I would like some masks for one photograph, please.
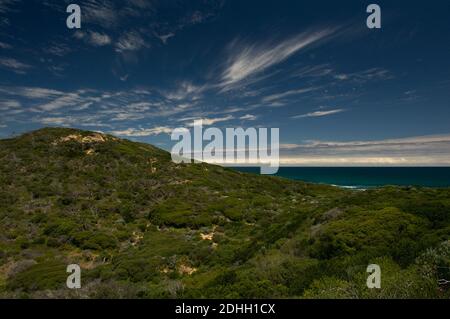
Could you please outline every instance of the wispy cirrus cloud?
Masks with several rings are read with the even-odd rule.
[[[247,114],[245,115],[244,115],[238,118],[241,120],[253,121],[257,119],[259,117],[251,114]]]
[[[392,150],[396,150],[408,148],[414,149],[431,146],[435,146],[438,144],[443,144],[447,145],[446,149],[450,149],[450,135],[434,135],[411,137],[379,140],[359,141],[347,141],[343,142],[339,141],[323,141],[317,140],[310,141],[305,144],[299,144],[298,146],[302,148],[318,149],[337,148],[344,150],[351,150],[357,148],[361,150],[370,150],[375,151],[384,150],[387,148],[391,148]]]
[[[173,130],[172,128],[165,126],[156,126],[158,127],[149,128],[143,129],[145,128],[130,128],[123,130],[118,130],[109,132],[114,135],[120,136],[133,137],[144,137],[158,135],[165,133],[166,134],[170,134]]]
[[[119,39],[115,45],[115,48],[116,52],[123,53],[133,51],[137,51],[143,48],[147,48],[151,45],[137,32],[135,31],[131,31],[122,35]]]
[[[12,47],[13,46],[9,44],[4,42],[0,42],[0,48],[3,49],[11,49]]]
[[[170,100],[180,101],[185,100],[194,101],[200,99],[201,95],[207,88],[206,86],[202,86],[196,85],[191,82],[187,81],[183,81],[177,85],[174,89],[161,91],[161,94],[166,98]]]
[[[193,119],[193,122],[187,124],[188,127],[199,126],[199,125],[208,126],[213,125],[217,123],[229,121],[235,118],[233,117],[235,116],[229,115],[228,116],[213,118],[199,118]]]
[[[52,89],[37,87],[12,87],[0,86],[0,92],[5,95],[17,101],[20,100],[26,100],[29,110],[36,112],[50,112],[65,108],[71,108],[77,110],[81,110],[86,109],[86,104],[101,101],[101,93],[94,90],[84,90],[82,89],[68,92]],[[100,96],[96,96],[97,93]]]
[[[19,74],[26,74],[27,71],[32,68],[32,66],[28,64],[21,62],[14,58],[2,57],[0,57],[0,68],[6,69],[16,73]]]
[[[311,78],[319,78],[331,75],[334,73],[334,69],[328,64],[321,64],[317,65],[310,65],[304,66],[299,69],[294,71],[291,76],[292,77],[303,78],[313,77]]]
[[[331,110],[321,111],[316,111],[308,113],[295,116],[291,117],[293,119],[305,118],[314,117],[322,117],[331,115],[339,113],[346,111],[345,109],[335,109]]]
[[[110,36],[104,33],[97,32],[93,31],[85,32],[81,31],[77,31],[74,35],[77,39],[80,39],[93,46],[99,47],[109,45],[113,42]]]
[[[7,111],[13,109],[20,108],[22,105],[19,101],[15,100],[0,100],[0,110],[3,111]]]
[[[52,89],[37,87],[30,87],[0,86],[0,90],[3,94],[31,99],[39,99],[54,98],[64,94],[64,92]]]
[[[44,52],[55,56],[62,57],[66,55],[72,51],[71,47],[68,45],[64,43],[62,43],[52,42],[48,47],[44,48]]]
[[[72,126],[84,127],[88,127],[96,129],[105,127],[110,128],[111,126],[105,123],[97,122],[95,117],[86,115],[82,116],[71,116],[49,117],[43,117],[33,118],[33,121],[44,125],[57,126],[74,127]]]
[[[280,147],[282,155],[282,163],[286,165],[326,165],[324,166],[354,165],[450,165],[450,135],[431,135],[427,136],[421,136],[391,139],[364,141],[323,141],[317,140],[309,141],[299,144],[281,144]]]
[[[293,90],[291,90],[266,96],[262,99],[262,102],[266,103],[276,101],[285,98],[306,93],[317,90],[320,88],[318,87],[307,87],[309,88],[304,88]]]
[[[39,105],[38,108],[44,111],[52,111],[57,110],[64,107],[70,106],[74,106],[79,105],[84,103],[85,101],[84,97],[81,94],[81,92],[76,92],[72,93],[66,93],[55,99],[47,103]]]
[[[97,32],[90,32],[90,43],[96,46],[103,46],[111,44],[112,41],[110,37],[106,34],[101,33]]]
[[[176,33],[171,32],[170,33],[158,35],[159,34],[155,34],[156,37],[160,39],[163,44],[167,44],[168,40],[176,35],[174,34]]]
[[[48,125],[57,125],[65,126],[74,125],[72,124],[76,123],[77,119],[72,118],[67,116],[68,117],[43,117],[39,119],[39,121],[41,124]]]
[[[35,87],[20,87],[0,86],[0,109],[5,117],[8,116],[7,121],[40,123],[44,125],[54,125],[82,127],[108,127],[112,130],[125,133],[127,129],[130,136],[149,136],[157,131],[141,130],[129,131],[131,127],[137,128],[143,125],[153,124],[157,127],[168,127],[175,121],[171,116],[178,115],[187,116],[186,113],[203,115],[194,104],[181,101],[177,104],[160,94],[155,90],[137,89],[117,91],[112,92],[92,89],[80,89],[72,91],[64,91]],[[213,122],[226,119],[213,119],[207,119]]]
[[[236,40],[229,46],[230,56],[227,62],[225,69],[222,74],[222,86],[227,89],[244,80],[261,73],[269,68],[282,62],[302,50],[328,37],[334,33],[335,29],[330,28],[314,32],[306,32],[277,43],[252,44],[242,45]]]
[[[374,80],[386,80],[394,78],[393,74],[387,69],[381,68],[375,67],[377,68],[371,68],[366,70],[350,73],[339,73],[334,75],[335,79],[343,81],[352,81],[356,82],[361,83]]]
[[[88,0],[83,3],[83,19],[88,23],[96,24],[106,28],[115,27],[119,24],[120,19],[119,14],[120,11],[116,8],[113,1]]]

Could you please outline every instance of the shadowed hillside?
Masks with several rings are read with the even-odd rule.
[[[274,298],[295,297],[318,298],[376,298],[449,297],[448,287],[438,286],[437,279],[450,279],[450,229],[450,190],[402,187],[388,187],[361,192],[249,174],[207,164],[175,164],[171,162],[170,154],[147,144],[137,143],[97,133],[68,129],[47,128],[0,142],[0,297],[101,298],[216,298]],[[66,265],[77,263],[82,267],[82,289],[73,291],[66,288]],[[382,271],[382,290],[371,290],[366,287],[366,266],[371,263],[380,264]]]

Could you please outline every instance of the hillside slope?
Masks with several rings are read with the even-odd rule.
[[[0,297],[99,298],[210,298],[218,297],[273,298],[297,297],[314,298],[370,298],[449,297],[448,287],[438,286],[437,279],[449,278],[450,254],[450,189],[437,189],[388,187],[361,192],[249,174],[207,164],[173,164],[168,153],[152,146],[97,133],[68,129],[47,128],[0,142]],[[382,268],[383,279],[382,290],[369,290],[366,286],[366,266],[377,262]],[[82,267],[82,289],[72,291],[65,288],[66,266],[75,263]]]

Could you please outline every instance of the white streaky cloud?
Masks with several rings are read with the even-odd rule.
[[[35,118],[34,121],[40,123],[44,125],[59,126],[64,126],[68,127],[69,126],[79,125],[83,126],[79,123],[83,123],[82,118],[80,118],[69,116],[56,116],[54,117],[45,117]]]
[[[4,68],[19,74],[25,74],[28,69],[32,68],[32,66],[25,63],[19,61],[13,58],[10,58],[0,57],[0,67]]]
[[[275,107],[281,107],[286,105],[287,103],[288,102],[284,102],[276,101],[277,102],[272,102],[268,104],[268,106]]]
[[[15,96],[31,99],[46,99],[59,97],[59,96],[64,94],[64,92],[56,90],[44,88],[36,87],[16,87],[0,86],[0,92],[6,95]]]
[[[192,107],[193,106],[195,105],[191,103],[180,103],[182,104],[178,104],[177,107],[180,109],[188,109]]]
[[[229,115],[233,114],[234,113],[239,113],[249,111],[254,109],[257,107],[249,106],[241,107],[227,106],[229,107],[224,107],[216,108],[215,110],[207,111],[203,109],[198,112],[194,112],[189,116],[178,119],[177,122],[186,122],[190,120],[193,120],[198,119],[204,117],[209,117],[213,116],[214,117],[223,116],[224,114]],[[240,117],[235,117],[238,118]]]
[[[335,78],[339,80],[345,80],[349,79],[349,75],[345,74],[339,74],[335,75]]]
[[[252,121],[257,119],[257,116],[251,114],[247,114],[245,115],[240,117],[239,119],[241,120],[245,120]]]
[[[11,115],[15,115],[25,113],[25,109],[21,108],[23,109],[12,109],[8,111],[5,112],[5,114]]]
[[[0,48],[3,49],[11,49],[12,47],[12,46],[6,43],[2,42],[0,42]]]
[[[41,88],[31,88],[26,87],[24,88],[19,88],[18,93],[17,91],[18,94],[31,99],[36,98],[50,98],[62,95],[65,93],[63,92],[51,89]]]
[[[141,50],[140,49],[149,47],[149,44],[144,40],[140,34],[134,31],[133,31],[125,33],[121,36],[115,46],[116,48],[116,52],[122,53],[126,52],[135,51]]]
[[[292,77],[301,78],[319,78],[327,76],[332,75],[334,70],[327,64],[320,64],[322,65],[305,66],[296,71],[291,75]]]
[[[333,109],[335,110],[321,111],[317,111],[291,117],[293,119],[305,118],[316,117],[322,117],[335,114],[340,113],[345,111],[345,109]]]
[[[357,148],[362,149],[362,148],[378,150],[378,147],[391,147],[395,148],[414,147],[426,145],[434,145],[442,143],[450,144],[450,135],[432,135],[428,136],[411,137],[403,138],[391,139],[368,141],[350,141],[346,142],[330,141],[310,141],[305,144],[298,144],[303,148],[344,148],[342,149],[351,148]]]
[[[61,91],[47,88],[33,87],[0,86],[0,106],[3,110],[8,107],[9,119],[19,121],[28,120],[23,116],[12,116],[12,112],[19,114],[14,109],[10,109],[13,105],[11,101],[20,101],[22,107],[18,108],[23,112],[32,113],[38,113],[42,117],[46,116],[61,117],[69,117],[80,119],[75,125],[80,125],[85,122],[106,123],[115,123],[111,121],[131,121],[141,119],[151,120],[155,118],[166,119],[178,114],[180,118],[192,117],[192,120],[207,117],[206,123],[219,121],[222,116],[231,115],[222,108],[220,115],[202,111],[196,101],[176,101],[164,98],[158,91],[138,90],[134,89],[112,92],[88,89],[81,89],[73,91]],[[190,100],[192,97],[191,93],[195,95],[197,91],[188,86],[186,88]],[[128,127],[133,127],[133,124],[128,124]],[[39,123],[39,116],[35,120]]]
[[[16,100],[0,100],[0,110],[5,111],[12,109],[19,108],[23,105],[18,101]]]
[[[80,90],[72,92],[65,92],[51,89],[35,87],[0,87],[0,92],[12,96],[28,99],[30,104],[34,106],[32,109],[44,111],[53,111],[65,107],[72,107],[73,110],[80,111],[87,109],[95,102],[100,102],[101,98],[89,95],[96,91]]]
[[[45,125],[69,125],[73,123],[73,122],[70,118],[62,117],[45,117],[39,119],[39,122]]]
[[[156,135],[165,134],[171,134],[173,130],[172,128],[165,126],[159,126],[157,127],[145,129],[139,128],[138,129],[134,128],[130,128],[123,130],[119,130],[109,132],[114,135],[120,136],[135,137],[143,137]]]
[[[232,86],[273,66],[282,62],[301,50],[327,37],[334,33],[334,29],[326,29],[316,32],[306,32],[276,44],[256,44],[241,46],[236,42],[231,44],[230,49],[232,51],[226,67],[222,75],[222,86],[226,88]]]
[[[111,39],[107,34],[96,32],[91,31],[90,34],[89,41],[92,45],[100,47],[101,46],[105,46],[111,44],[112,40]]]
[[[80,40],[85,38],[86,37],[86,33],[82,31],[78,31],[80,30],[76,31],[73,35],[75,38]]]
[[[64,126],[68,127],[70,126],[93,127],[110,127],[110,125],[103,123],[95,121],[95,116],[82,115],[80,116],[68,116],[46,117],[34,118],[33,121],[40,123],[44,125],[60,126]]]
[[[58,64],[60,65],[54,64],[56,65],[47,65],[48,70],[54,75],[57,76],[61,76],[62,74],[65,70],[68,65],[66,64]]]
[[[450,135],[432,135],[428,136],[424,136],[390,139],[366,141],[309,141],[299,144],[281,144],[280,147],[282,158],[281,162],[285,165],[291,165],[342,166],[381,165],[393,166],[424,165],[450,165]]]
[[[119,113],[110,120],[115,121],[132,121],[139,120],[145,118],[145,116],[141,114],[131,113]]]
[[[119,22],[119,10],[114,6],[114,2],[110,1],[91,0],[87,0],[82,6],[83,14],[83,21],[90,23],[99,25],[105,28],[109,28],[117,26]]]
[[[353,81],[359,83],[363,83],[368,81],[379,80],[386,80],[394,78],[391,72],[385,69],[376,67],[378,68],[372,68],[367,70],[351,73],[341,73],[334,75],[334,78],[341,81]]]
[[[81,104],[85,101],[84,100],[78,93],[66,93],[56,99],[44,104],[40,105],[38,108],[44,111],[52,111],[65,107],[69,106],[73,106]]]
[[[344,157],[331,156],[327,157],[280,157],[280,165],[291,166],[347,166],[351,167],[358,166],[432,166],[441,165],[446,166],[450,164],[449,158],[441,157],[412,156],[406,157],[389,157],[385,156],[377,157],[376,156],[370,157],[364,157],[352,156]]]
[[[44,49],[44,52],[49,54],[61,57],[66,55],[71,52],[72,49],[67,45],[63,43],[56,43],[54,42],[48,47]]]
[[[188,23],[193,24],[197,24],[203,22],[209,15],[210,14],[205,14],[199,11],[194,11],[191,16],[186,19]]]
[[[167,44],[168,40],[176,35],[173,33],[167,33],[169,34],[159,35],[154,35],[159,39],[160,39],[163,44]]]
[[[138,102],[136,103],[132,103],[128,105],[127,106],[127,110],[131,110],[137,112],[142,112],[150,110],[153,105],[154,107],[154,104],[149,102]]]
[[[299,144],[291,143],[292,144],[286,143],[281,143],[283,144],[279,144],[281,145],[279,146],[281,150],[288,150],[300,148],[303,145]]]
[[[285,92],[274,94],[267,96],[262,99],[262,102],[266,103],[276,101],[287,97],[304,94],[319,89],[318,87],[308,87],[310,88],[305,88],[293,90],[290,90]]]
[[[324,158],[316,157],[318,158],[280,157],[280,165],[292,167],[299,166],[326,167],[343,167],[388,166],[434,166],[433,162],[429,158],[421,157],[362,157],[334,157]],[[221,164],[226,166],[249,165],[257,165],[262,163],[252,163],[245,159],[224,159],[221,163],[214,162],[214,164]],[[444,165],[449,162],[441,161],[445,159],[433,158],[433,160],[437,160]],[[245,152],[249,150],[244,150],[241,152]],[[189,154],[196,154],[194,153],[186,153]]]
[[[89,109],[90,106],[93,105],[94,102],[88,102],[84,103],[78,106],[76,106],[72,109],[75,111],[82,111],[88,109]]]
[[[201,94],[207,89],[203,86],[199,86],[187,81],[184,81],[177,86],[176,89],[170,91],[166,91],[161,93],[166,99],[179,101],[188,99],[192,101],[198,100],[201,96]]]
[[[208,126],[216,124],[216,123],[228,121],[233,119],[235,118],[231,115],[227,115],[229,116],[214,118],[204,118],[196,119],[191,123],[188,124],[188,127],[198,126],[202,125],[204,126]]]
[[[104,46],[108,45],[112,43],[110,36],[104,33],[97,32],[93,31],[86,32],[80,31],[76,31],[73,36],[77,39],[82,40],[87,43],[93,46],[98,47]]]
[[[189,116],[187,117],[183,117],[176,120],[178,122],[187,122],[191,121],[196,120],[199,118],[194,116],[193,116]]]

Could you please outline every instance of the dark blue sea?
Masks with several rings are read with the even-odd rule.
[[[334,185],[342,187],[360,189],[378,187],[389,185],[412,186],[439,187],[450,187],[450,167],[281,167],[276,175],[281,177],[308,182]],[[260,170],[255,167],[234,167],[240,171],[259,174]]]

